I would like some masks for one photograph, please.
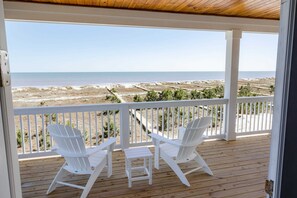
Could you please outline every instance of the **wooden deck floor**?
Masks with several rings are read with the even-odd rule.
[[[124,173],[124,156],[122,151],[114,152],[113,158],[114,168],[113,174],[111,178],[106,178],[106,170],[100,175],[90,192],[89,197],[189,197],[231,197],[250,198],[265,197],[264,186],[265,180],[267,176],[268,168],[270,137],[265,135],[265,136],[242,138],[232,142],[220,141],[204,142],[198,149],[199,153],[202,155],[209,165],[215,175],[213,177],[201,172],[195,172],[187,176],[192,187],[185,187],[166,164],[161,159],[160,170],[153,169],[153,183],[150,187],[147,181],[142,181],[134,182],[131,189],[128,188],[128,183]],[[80,197],[81,190],[63,186],[56,189],[53,193],[48,196],[45,193],[50,183],[63,162],[63,158],[54,158],[20,161],[20,166],[23,197],[73,197]],[[70,180],[77,184],[84,184],[87,179],[83,176],[69,176]],[[190,163],[187,165],[182,165],[183,169],[187,170],[193,167],[194,163]]]

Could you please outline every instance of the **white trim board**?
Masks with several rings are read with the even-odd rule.
[[[14,121],[12,100],[11,86],[5,87],[0,87],[0,149],[0,177],[1,175],[0,184],[0,197],[18,198],[22,197],[21,190],[21,182],[20,178],[19,165],[17,157],[15,126]],[[3,0],[0,0],[0,49],[6,51],[7,51],[7,45],[5,28]],[[8,165],[4,165],[5,162]],[[5,177],[8,176],[8,178]]]
[[[162,12],[142,11],[132,10],[89,7],[73,6],[63,5],[22,2],[4,2],[5,19],[12,20],[32,21],[43,22],[74,23],[85,24],[108,25],[133,26],[143,27],[189,29],[212,30],[223,31],[236,29],[244,31],[259,32],[265,32],[278,33],[279,27],[279,21],[277,20],[253,19],[249,18],[227,17],[217,16],[170,13]]]

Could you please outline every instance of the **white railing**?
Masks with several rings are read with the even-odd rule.
[[[130,146],[135,146],[151,144],[151,140],[148,134],[154,132],[175,140],[178,136],[178,127],[185,126],[195,118],[209,116],[213,117],[211,125],[205,132],[205,137],[223,139],[225,136],[225,111],[228,99],[206,99],[204,100],[169,101],[132,103],[88,105],[72,106],[45,107],[23,108],[18,108],[14,110],[15,116],[15,127],[17,135],[19,158],[26,157],[50,155],[53,143],[47,130],[47,125],[58,123],[71,126],[81,130],[85,138],[85,142],[88,147],[96,146],[110,137],[117,137],[117,148],[126,148]],[[238,98],[237,105],[236,132],[237,136],[255,133],[266,132],[271,129],[272,121],[273,97],[251,97],[247,98]]]
[[[255,133],[261,133],[268,132],[270,131],[272,126],[273,106],[273,96],[265,97],[267,96],[263,97],[246,97],[238,98],[237,101],[237,106],[236,127],[236,131],[237,135],[245,135]]]
[[[213,116],[212,124],[207,130],[205,135],[211,138],[223,138],[225,133],[223,125],[225,106],[229,100],[225,99],[211,99],[209,100],[169,101],[133,103],[113,104],[88,105],[74,106],[46,107],[22,108],[18,108],[14,110],[15,116],[15,127],[17,135],[18,149],[20,157],[28,157],[53,154],[50,151],[53,143],[47,130],[47,125],[58,123],[71,126],[81,130],[85,138],[85,142],[87,146],[95,146],[112,136],[117,138],[117,147],[125,148],[131,146],[150,144],[151,140],[148,135],[153,131],[164,136],[175,139],[178,135],[178,127],[184,126],[190,121],[198,117],[209,116]]]

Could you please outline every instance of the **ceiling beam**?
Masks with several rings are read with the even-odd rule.
[[[275,20],[228,17],[204,15],[184,14],[160,12],[144,11],[121,9],[116,9],[93,7],[70,6],[64,5],[21,2],[12,2],[4,2],[5,19],[12,20],[47,22],[70,23],[86,24],[107,25],[134,26],[143,27],[166,28],[189,29],[212,30],[224,31],[236,29],[244,31],[278,33],[279,25],[279,21]]]

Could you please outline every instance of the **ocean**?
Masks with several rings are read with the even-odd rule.
[[[12,83],[12,87],[39,87],[62,86],[75,86],[96,85],[107,86],[113,84],[132,84],[146,82],[166,82],[189,81],[214,80],[224,80],[224,72],[199,72],[193,71],[195,72],[74,72],[44,73],[11,73]],[[243,79],[266,78],[275,77],[275,71],[240,71],[239,74],[239,79]]]

